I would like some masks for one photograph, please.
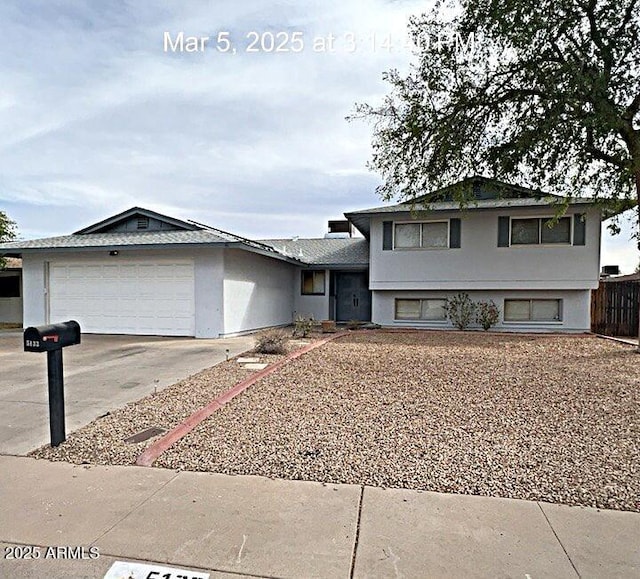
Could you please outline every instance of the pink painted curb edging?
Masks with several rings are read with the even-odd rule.
[[[203,421],[228,402],[259,380],[271,374],[292,360],[335,339],[348,335],[348,332],[341,332],[312,343],[291,353],[283,359],[252,375],[248,378],[240,382],[199,410],[194,413],[181,423],[151,445],[136,459],[136,466],[151,466],[161,454],[190,432]]]

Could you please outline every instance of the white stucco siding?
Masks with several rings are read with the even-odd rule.
[[[323,270],[325,273],[325,290],[324,295],[302,295],[302,268],[297,268],[295,273],[293,282],[294,294],[294,316],[311,317],[315,320],[324,320],[329,318],[330,270]]]
[[[224,256],[224,335],[239,333],[266,327],[288,324],[293,321],[294,301],[294,275],[297,268],[292,265],[275,259],[236,249],[226,249]]]
[[[193,263],[192,299],[194,307],[194,319],[192,329],[188,334],[200,337],[217,337],[223,333],[223,283],[222,278],[224,269],[223,248],[191,249],[186,248],[174,250],[120,250],[118,256],[110,256],[104,251],[70,252],[27,254],[23,255],[23,286],[24,326],[39,325],[59,320],[50,320],[48,315],[47,284],[47,269],[65,264],[80,268],[86,265],[100,263],[106,264],[127,263],[159,263],[184,262]],[[130,333],[124,328],[114,328],[112,333]],[[148,291],[153,291],[153,285],[150,280]]]
[[[25,327],[41,325],[46,323],[46,304],[45,281],[45,262],[48,260],[44,254],[32,255],[23,255],[22,269],[23,271],[22,289],[23,301],[23,324]]]
[[[590,290],[533,290],[517,291],[510,290],[506,291],[466,291],[474,302],[493,300],[500,310],[500,322],[492,330],[531,332],[590,332]],[[384,326],[434,328],[452,328],[452,324],[447,321],[395,320],[395,299],[403,299],[422,298],[441,299],[454,296],[458,291],[374,291],[372,297],[372,321]],[[562,320],[557,322],[504,322],[504,303],[505,299],[562,299]],[[479,325],[474,323],[469,328],[479,328]]]
[[[195,338],[216,338],[224,333],[224,249],[213,249],[201,251],[195,254]]]
[[[586,245],[540,245],[505,247],[497,247],[498,216],[525,217],[551,217],[551,210],[500,209],[445,213],[417,219],[420,220],[461,218],[461,248],[450,249],[382,250],[382,221],[411,220],[410,214],[377,216],[372,219],[371,236],[370,288],[376,290],[415,290],[532,289],[592,289],[598,286],[600,243],[600,218],[598,210],[589,210],[586,222]],[[572,208],[567,215],[577,211]]]

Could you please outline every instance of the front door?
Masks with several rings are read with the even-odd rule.
[[[368,287],[368,277],[366,272],[342,272],[336,274],[336,320],[344,322],[353,320],[362,321],[370,321],[371,317],[371,293]]]

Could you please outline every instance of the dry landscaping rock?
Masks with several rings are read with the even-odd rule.
[[[257,383],[213,415],[159,458],[158,467],[427,490],[508,497],[640,512],[640,359],[632,347],[591,337],[490,334],[475,332],[377,332],[359,331],[310,352]],[[43,448],[35,455],[52,459],[105,464],[131,464],[149,443],[123,444],[124,438],[151,426],[170,427],[248,374],[232,360],[190,378],[158,394],[128,406],[76,432],[59,449]]]

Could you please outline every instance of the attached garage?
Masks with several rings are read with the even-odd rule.
[[[195,222],[187,222],[141,208],[130,209],[69,235],[0,245],[0,255],[23,256],[24,325],[33,326],[73,319],[78,321],[84,333],[216,338],[290,323],[293,319],[293,272],[304,262],[267,244],[251,240]]]
[[[112,263],[97,262],[71,263],[52,262],[49,266],[48,303],[50,320],[76,319],[86,333],[114,333],[144,335],[195,336],[195,326],[194,260],[152,260],[138,261],[118,259]]]

